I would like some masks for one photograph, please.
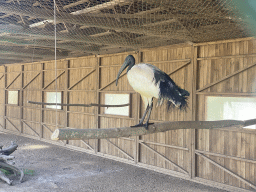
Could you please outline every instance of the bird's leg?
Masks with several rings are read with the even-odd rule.
[[[144,120],[149,109],[149,105],[147,105],[147,107],[140,121],[139,120],[139,125],[143,125]]]
[[[132,126],[130,127],[138,127],[143,126],[147,129],[148,129],[148,125],[152,124],[154,123],[149,123],[148,124],[149,120],[153,106],[153,98],[152,98],[150,107],[148,104],[146,110],[143,115],[143,116],[139,122],[139,124]],[[143,124],[145,118],[147,114],[148,112],[148,115],[147,120],[145,124]]]
[[[149,105],[147,105],[147,107],[140,121],[138,122],[140,123],[133,126],[130,127],[138,127],[143,126],[143,122],[149,109]]]
[[[151,104],[149,108],[149,110],[147,120],[145,126],[146,129],[148,129],[149,122],[148,124],[149,120],[153,106],[153,100],[152,98]]]

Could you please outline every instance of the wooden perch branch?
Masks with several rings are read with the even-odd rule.
[[[93,103],[89,104],[70,104],[54,103],[50,103],[38,102],[28,101],[28,103],[40,105],[53,105],[68,106],[74,106],[89,107],[95,106],[98,107],[123,107],[131,105],[129,103],[127,104],[115,105],[111,105],[97,104]]]
[[[10,185],[12,184],[12,180],[11,180],[7,177],[5,175],[4,171],[8,171],[12,172],[16,174],[20,174],[20,183],[22,180],[24,175],[23,171],[18,168],[14,166],[9,163],[9,160],[13,160],[14,158],[14,156],[8,156],[12,153],[17,149],[18,145],[16,143],[12,142],[10,146],[8,148],[2,149],[2,146],[0,146],[0,179],[4,181]]]
[[[210,121],[188,121],[166,122],[149,125],[148,130],[143,127],[126,127],[120,128],[98,129],[76,129],[70,128],[56,129],[53,133],[51,137],[52,140],[73,140],[96,139],[117,138],[122,137],[137,136],[172,130],[181,129],[212,129],[228,127],[238,127],[242,128],[242,127],[256,124],[256,119],[249,120],[243,121],[232,120]]]
[[[4,181],[8,184],[11,185],[13,181],[11,180],[7,177],[6,177],[4,173],[0,170],[0,179]]]

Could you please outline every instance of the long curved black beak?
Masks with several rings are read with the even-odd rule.
[[[122,72],[126,69],[129,64],[126,60],[121,67],[118,73],[116,80],[116,87],[118,83],[118,80]]]

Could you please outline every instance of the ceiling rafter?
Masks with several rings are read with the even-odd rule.
[[[72,3],[69,4],[65,6],[63,6],[63,9],[66,9],[74,7],[78,5],[83,4],[87,2],[89,2],[89,0],[79,0],[79,1]]]
[[[81,55],[115,53],[122,51],[133,50],[137,50],[141,48],[148,48],[186,42],[203,42],[211,40],[222,40],[228,37],[244,37],[249,35],[246,32],[245,24],[242,17],[236,14],[236,10],[232,10],[231,2],[224,0],[191,0],[186,1],[174,0],[64,0],[56,1],[56,4],[49,0],[6,0],[0,2],[0,56],[13,56],[20,60],[19,56],[30,57],[32,49],[37,59],[43,55],[43,58],[51,58],[54,52],[54,30],[56,26],[57,44],[57,50],[59,57],[63,57],[72,55],[77,56]],[[56,25],[53,24],[54,16],[54,4],[56,7]],[[9,53],[4,52],[6,49]]]
[[[108,9],[112,8],[117,5],[121,6],[127,4],[128,4],[133,0],[110,0],[112,1],[101,4],[91,7],[76,11],[71,13],[73,15],[79,15],[87,13],[91,13],[100,12],[100,10],[104,9]]]

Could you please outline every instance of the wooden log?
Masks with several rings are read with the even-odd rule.
[[[0,154],[5,155],[9,155],[15,151],[17,149],[18,145],[16,143],[12,142],[10,146],[8,148],[2,149],[0,150]]]
[[[7,177],[6,177],[4,173],[0,170],[0,179],[4,181],[8,184],[11,185],[13,181],[14,180],[11,180]]]
[[[0,153],[0,161],[5,162],[7,162],[9,160],[13,160],[14,158],[14,156],[5,155],[1,155]]]
[[[56,129],[53,133],[51,137],[52,140],[74,140],[97,139],[116,138],[123,137],[138,136],[143,135],[179,129],[212,129],[228,127],[236,127],[241,128],[245,126],[252,125],[256,124],[256,119],[249,120],[243,121],[232,120],[210,121],[188,121],[166,122],[149,125],[148,130],[143,127],[126,127],[120,128],[98,129],[80,129],[68,128]]]
[[[20,174],[20,182],[22,182],[22,180],[24,176],[24,175],[23,171],[16,167],[7,163],[0,161],[0,168],[4,169],[5,170],[9,170],[15,172],[16,174]]]

